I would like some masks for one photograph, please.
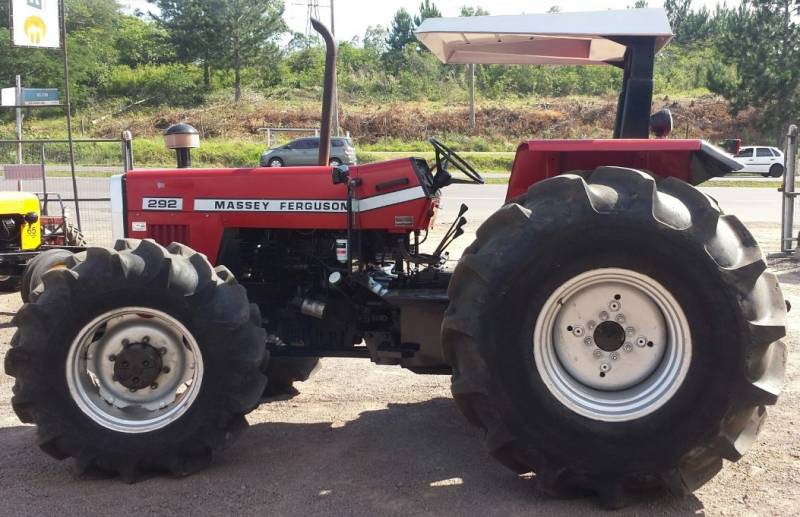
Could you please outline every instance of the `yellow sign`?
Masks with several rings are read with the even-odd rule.
[[[60,8],[59,0],[12,0],[12,19],[13,45],[18,46],[45,48],[60,48],[60,18],[59,14]]]
[[[33,45],[39,45],[46,34],[46,26],[44,21],[39,16],[29,16],[24,23],[24,31],[28,39],[28,42]]]

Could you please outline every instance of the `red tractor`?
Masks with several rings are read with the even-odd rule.
[[[203,467],[248,426],[244,416],[271,395],[291,393],[293,381],[306,379],[321,357],[361,357],[427,374],[452,374],[452,394],[467,419],[484,430],[489,453],[516,472],[534,472],[543,490],[554,495],[595,492],[604,506],[621,506],[629,495],[654,488],[689,493],[715,476],[725,460],[737,461],[753,442],[781,388],[785,363],[785,300],[750,231],[692,185],[740,167],[724,153],[699,140],[648,139],[650,129],[665,137],[672,120],[665,112],[651,117],[654,56],[672,35],[660,8],[629,11],[427,20],[417,37],[447,63],[611,64],[625,70],[613,140],[527,141],[517,149],[505,205],[484,222],[453,272],[443,266],[443,249],[462,232],[464,208],[437,249],[424,253],[420,239],[432,226],[442,191],[454,182],[484,183],[480,175],[453,150],[433,139],[436,163],[410,158],[352,167],[329,167],[325,145],[320,149],[320,167],[135,170],[112,180],[114,231],[120,237],[113,249],[94,247],[71,257],[43,255],[30,266],[30,298],[13,320],[18,329],[6,358],[5,371],[16,378],[12,405],[22,422],[37,424],[38,446],[57,459],[75,457],[79,469],[98,468],[132,480],[148,470],[185,475]],[[328,142],[335,53],[330,35],[320,26],[328,45],[321,139]]]

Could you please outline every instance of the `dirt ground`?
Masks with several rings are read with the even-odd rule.
[[[588,515],[600,512],[592,499],[564,501],[547,499],[536,490],[533,480],[515,476],[490,458],[482,445],[480,433],[465,422],[450,398],[447,376],[419,376],[395,367],[377,366],[362,360],[325,359],[317,375],[299,386],[301,394],[290,400],[267,403],[250,415],[251,429],[209,469],[186,479],[156,477],[129,486],[115,479],[76,479],[68,462],[57,462],[36,448],[34,427],[20,424],[10,407],[12,379],[0,373],[0,515],[72,516],[92,514],[136,516],[161,515],[219,516],[224,515],[535,515],[559,516]],[[785,296],[795,308],[789,319],[787,383],[777,407],[770,408],[767,424],[749,453],[737,464],[728,464],[719,475],[694,495],[683,498],[664,497],[631,506],[613,515],[798,515],[800,507],[800,262],[771,258],[770,265],[782,279]],[[4,356],[13,332],[9,322],[20,304],[17,294],[0,296],[0,355]],[[778,249],[778,225],[750,225],[766,252]]]

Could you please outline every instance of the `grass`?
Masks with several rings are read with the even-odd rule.
[[[782,186],[782,182],[778,181],[755,181],[751,179],[744,179],[740,180],[729,180],[707,181],[697,186],[702,187],[722,187],[745,188],[765,188],[776,189]]]

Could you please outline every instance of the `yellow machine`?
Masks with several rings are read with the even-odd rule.
[[[0,192],[0,255],[22,251],[32,251],[38,249],[42,243],[40,212],[40,202],[38,197],[34,194],[26,192],[15,192]]]
[[[85,239],[79,230],[67,221],[64,203],[59,194],[50,194],[48,198],[60,206],[60,215],[44,215],[41,208],[43,200],[35,193],[15,191],[2,191],[0,195],[0,291],[15,291],[21,287],[21,280],[27,266],[35,258],[48,252],[47,263],[62,260],[73,252],[80,251],[85,245]]]

